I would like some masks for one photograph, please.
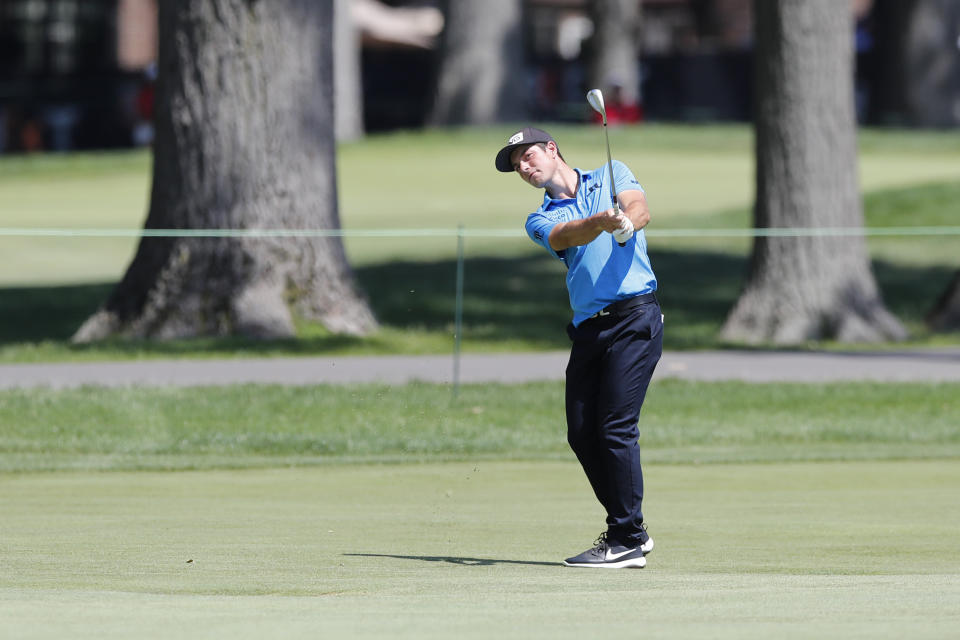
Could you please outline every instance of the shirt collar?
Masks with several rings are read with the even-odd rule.
[[[579,199],[584,192],[583,189],[592,182],[594,172],[585,172],[578,168],[573,168],[578,176],[578,185],[577,192],[573,198],[552,198],[548,192],[544,191],[544,198],[542,208],[547,209],[551,203],[560,203],[575,199]]]

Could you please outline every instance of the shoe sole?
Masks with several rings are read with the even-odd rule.
[[[578,568],[600,568],[613,569],[634,568],[643,569],[646,565],[646,559],[642,557],[616,562],[590,563],[571,563],[563,561],[563,566]]]
[[[570,563],[565,560],[561,563],[564,566],[576,568],[612,568],[616,569],[623,568],[645,568],[646,564],[646,557],[633,558],[619,562],[587,563]],[[654,542],[652,536],[639,548],[644,557],[654,549]]]

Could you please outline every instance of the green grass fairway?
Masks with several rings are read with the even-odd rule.
[[[943,638],[960,622],[960,562],[955,539],[960,529],[957,384],[756,385],[665,380],[652,384],[641,423],[646,469],[646,517],[657,545],[646,571],[565,570],[557,561],[584,549],[603,528],[603,515],[563,439],[562,384],[464,385],[456,402],[445,385],[313,387],[243,386],[225,388],[28,390],[0,392],[0,508],[0,638],[275,638],[576,638],[645,636],[655,638]]]
[[[0,475],[0,637],[9,638],[573,638],[941,638],[953,636],[960,625],[960,557],[956,552],[956,533],[960,528],[960,466],[954,461],[766,464],[754,465],[647,465],[645,513],[657,545],[644,571],[563,569],[557,561],[586,547],[602,528],[602,515],[574,462],[474,462],[424,465],[339,465],[309,469],[147,473],[80,473]]]
[[[514,385],[486,384],[463,385],[455,402],[448,384],[310,386],[248,385],[200,388],[104,388],[13,390],[0,392],[0,471],[185,470],[326,464],[342,462],[421,462],[466,459],[568,459],[569,449],[565,439],[562,381]],[[649,461],[679,463],[713,463],[960,458],[960,384],[886,383],[809,384],[759,384],[655,380],[649,391],[640,423],[641,444]]]

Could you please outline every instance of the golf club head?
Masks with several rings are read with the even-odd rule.
[[[594,110],[601,114],[604,124],[606,124],[606,117],[604,101],[602,93],[600,89],[592,89],[587,94],[587,101]]]

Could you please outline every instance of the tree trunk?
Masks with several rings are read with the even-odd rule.
[[[434,126],[484,124],[522,120],[526,115],[530,99],[525,83],[525,54],[521,25],[521,0],[446,0],[444,8],[445,21],[442,37],[436,99],[428,122]]]
[[[832,0],[755,0],[757,38],[756,179],[755,225],[760,228],[795,227],[863,227],[863,216],[858,184],[852,77],[852,20],[849,3]],[[727,340],[797,344],[808,340],[873,341],[905,338],[905,329],[885,308],[871,271],[863,237],[760,237],[755,240],[746,287],[727,319],[722,334]]]
[[[152,194],[145,229],[334,229],[339,228],[333,138],[332,3],[309,0],[273,0],[269,3],[244,0],[188,0],[158,3],[160,40]],[[125,275],[102,308],[79,329],[73,340],[84,342],[115,335],[165,339],[213,335],[236,335],[271,338],[294,335],[292,312],[323,323],[332,331],[359,334],[372,330],[376,323],[365,301],[357,292],[340,238],[143,238]]]
[[[622,93],[621,98],[624,103],[636,103],[640,98],[639,67],[639,51],[638,40],[639,36],[640,4],[635,0],[591,0],[589,8],[594,27],[594,32],[590,40],[590,61],[588,77],[589,88],[600,88],[605,91],[614,86],[619,87]]]
[[[335,140],[340,141],[356,140],[364,136],[361,52],[359,32],[351,12],[351,0],[334,0],[334,92]]]
[[[954,276],[951,282],[927,317],[927,323],[930,328],[937,331],[945,331],[960,330],[960,270]]]

